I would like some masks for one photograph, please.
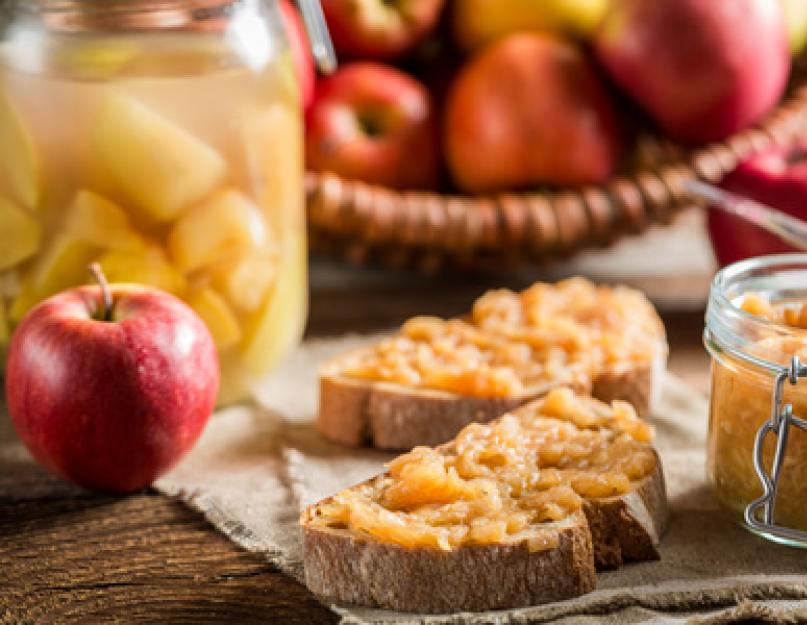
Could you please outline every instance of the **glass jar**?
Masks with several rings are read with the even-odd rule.
[[[798,315],[807,316],[807,254],[789,254],[754,258],[730,265],[719,272],[713,281],[706,316],[705,344],[712,357],[710,412],[707,448],[707,473],[716,498],[731,515],[750,529],[773,541],[807,547],[807,420],[807,379],[807,365],[807,326]],[[758,296],[760,311],[751,310],[745,297],[750,293]],[[797,320],[799,327],[777,320],[778,314]]]
[[[298,87],[276,2],[253,0],[31,0],[12,3],[0,38],[0,356],[16,324],[39,301],[63,289],[89,281],[88,264],[97,260],[111,282],[135,282],[159,287],[185,300],[206,321],[219,349],[222,371],[221,404],[242,398],[301,337],[307,310],[306,248],[303,203],[303,134]]]

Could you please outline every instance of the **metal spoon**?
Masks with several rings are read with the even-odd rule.
[[[807,223],[781,211],[761,203],[729,192],[709,184],[696,180],[691,180],[684,183],[685,189],[693,196],[709,202],[712,206],[730,214],[737,216],[773,234],[790,245],[803,251],[807,251]]]
[[[331,74],[336,68],[337,62],[335,53],[321,5],[319,0],[297,0],[301,12],[311,46],[313,56],[319,70],[324,74]]]

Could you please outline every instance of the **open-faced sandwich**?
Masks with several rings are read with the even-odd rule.
[[[318,428],[328,438],[349,445],[371,444],[379,448],[406,449],[419,445],[436,445],[451,438],[468,423],[489,421],[502,413],[546,394],[550,389],[565,385],[608,402],[617,398],[631,403],[641,416],[649,410],[666,362],[667,348],[664,327],[652,305],[640,292],[624,287],[597,286],[579,277],[554,284],[538,283],[520,293],[505,290],[491,291],[479,298],[468,317],[447,320],[431,317],[417,317],[406,322],[398,333],[371,346],[352,351],[327,363],[321,371]]]
[[[301,516],[306,584],[313,592],[330,600],[405,611],[434,613],[516,607],[566,599],[591,591],[596,585],[595,567],[616,567],[624,561],[654,559],[668,512],[661,464],[652,444],[652,431],[627,402],[614,401],[611,405],[576,395],[570,388],[560,388],[491,422],[467,425],[453,440],[437,448],[418,447],[390,462],[388,471],[307,508]]]

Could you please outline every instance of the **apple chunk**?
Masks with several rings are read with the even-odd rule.
[[[99,260],[102,269],[110,282],[132,283],[149,285],[176,295],[181,296],[185,292],[187,285],[184,277],[166,258],[162,251],[156,248],[149,248],[138,252],[118,252],[112,251],[103,255]]]
[[[189,272],[219,260],[254,249],[259,249],[270,243],[269,234],[260,209],[243,193],[231,189],[219,193],[191,211],[177,222],[169,234],[168,245],[172,257],[182,271]]]
[[[218,349],[223,350],[237,343],[242,335],[237,318],[223,297],[211,288],[205,288],[190,294],[186,300],[188,304],[206,324]]]
[[[117,205],[92,191],[79,190],[68,209],[66,220],[66,228],[77,237],[91,244],[104,248],[120,251],[137,251],[145,248],[145,242],[139,234],[134,231],[125,212]]]
[[[67,288],[81,284],[87,280],[87,266],[99,252],[98,248],[67,234],[61,234],[50,242],[42,255],[36,261],[33,269],[32,280],[33,292],[40,298],[47,297]]]
[[[150,218],[160,221],[174,220],[181,211],[199,201],[216,187],[226,172],[226,163],[217,152],[184,129],[132,98],[110,92],[102,98],[91,139],[98,165],[129,200]]]
[[[220,264],[211,273],[214,285],[227,299],[234,306],[239,310],[248,313],[256,311],[264,302],[267,294],[274,283],[277,273],[277,259],[275,250],[263,250]]]
[[[7,198],[0,196],[0,256],[0,270],[10,267],[28,258],[37,252],[40,246],[42,230],[40,225],[35,218]]]
[[[12,299],[7,312],[10,321],[14,324],[19,323],[27,313],[30,310],[40,301],[41,297],[37,296],[33,286],[33,271],[30,271],[22,277],[20,281],[20,289]]]
[[[307,251],[304,236],[288,239],[278,266],[278,277],[263,309],[254,316],[245,332],[243,347],[243,362],[252,376],[262,376],[269,372],[286,353],[301,337],[305,323],[308,299],[307,262]]]
[[[4,299],[0,298],[0,345],[7,343],[10,337],[10,322],[6,308],[6,304]]]
[[[12,197],[27,208],[32,209],[37,207],[40,197],[39,181],[40,175],[40,164],[33,141],[20,114],[5,94],[0,91],[0,173],[0,179]]]

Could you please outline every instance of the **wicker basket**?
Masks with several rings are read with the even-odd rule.
[[[807,74],[800,71],[785,100],[760,125],[743,131],[725,140],[690,151],[648,136],[638,141],[630,174],[616,177],[606,184],[569,190],[476,196],[447,195],[414,191],[400,192],[325,173],[307,173],[306,180],[308,221],[312,250],[342,256],[357,264],[378,264],[395,267],[414,267],[430,273],[447,266],[471,269],[508,269],[521,264],[566,256],[585,247],[606,246],[624,234],[638,233],[653,223],[668,223],[678,211],[693,204],[682,187],[686,180],[697,178],[711,182],[719,181],[741,159],[772,144],[785,144],[807,131]]]

